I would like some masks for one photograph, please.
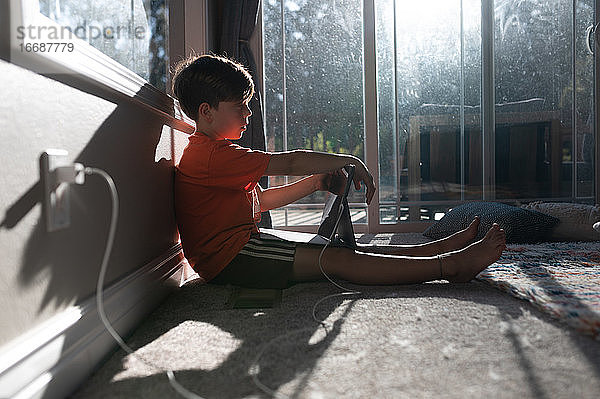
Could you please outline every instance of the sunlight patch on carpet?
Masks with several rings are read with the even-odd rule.
[[[123,370],[115,375],[112,381],[149,376],[168,369],[175,371],[180,370],[200,370],[209,371],[218,369],[242,344],[242,340],[235,338],[232,334],[209,323],[192,320],[187,320],[172,328],[149,343],[137,349],[135,354],[157,366],[162,367],[161,371],[146,364],[136,356],[128,355],[123,358]]]

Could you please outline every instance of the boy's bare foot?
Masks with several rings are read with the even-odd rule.
[[[443,277],[452,282],[468,282],[488,266],[500,258],[502,252],[506,247],[505,231],[498,226],[495,222],[492,227],[489,229],[484,238],[460,250],[441,255]]]
[[[445,253],[453,251],[464,248],[474,240],[477,234],[480,221],[479,215],[475,217],[468,227],[449,236],[443,239],[438,240],[439,250],[438,248],[439,253]]]

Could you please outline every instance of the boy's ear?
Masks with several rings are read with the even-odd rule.
[[[206,121],[211,122],[212,120],[212,110],[209,104],[205,102],[200,104],[198,110],[198,117],[201,118],[205,119]]]

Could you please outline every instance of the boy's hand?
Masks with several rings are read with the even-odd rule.
[[[355,185],[355,189],[358,190],[361,188],[361,181],[365,183],[366,189],[366,200],[367,204],[370,204],[375,192],[374,180],[371,174],[368,170],[365,164],[358,158],[355,164],[355,172],[353,180]]]
[[[338,195],[342,194],[346,184],[347,178],[343,171],[340,169],[332,172],[322,174],[312,175],[316,180],[315,184],[316,190],[323,191],[329,191]],[[366,189],[366,201],[369,205],[375,192],[374,179],[364,164],[358,158],[355,167],[355,172],[353,180],[356,190],[361,189],[361,182],[364,182]]]
[[[338,195],[343,193],[346,183],[347,179],[341,169],[333,172],[326,173],[313,175],[315,182],[315,191],[328,191]]]

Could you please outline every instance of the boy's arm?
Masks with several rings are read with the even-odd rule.
[[[312,174],[329,172],[340,169],[349,164],[363,163],[359,159],[351,155],[319,152],[307,150],[292,150],[294,151],[278,152],[272,153],[268,166],[264,174],[271,176],[277,175],[290,176],[304,176]]]
[[[260,187],[260,185],[257,185],[257,191],[259,196],[259,200],[262,212],[284,206],[313,193],[319,189],[319,177],[315,175],[316,176],[309,176],[292,183],[280,186],[269,188],[265,190]]]
[[[371,202],[375,189],[373,178],[366,166],[360,159],[351,155],[326,153],[307,150],[295,150],[293,151],[272,153],[270,160],[264,175],[289,175],[300,176],[319,173],[331,172],[340,169],[349,164],[353,164],[356,166],[354,178],[355,189],[359,190],[362,182],[366,185],[366,201],[368,205]]]
[[[347,178],[340,170],[329,173],[312,175],[301,179],[296,182],[263,190],[261,186],[257,183],[257,190],[262,212],[280,207],[296,201],[316,191],[329,191],[338,195],[342,193],[347,183]]]

